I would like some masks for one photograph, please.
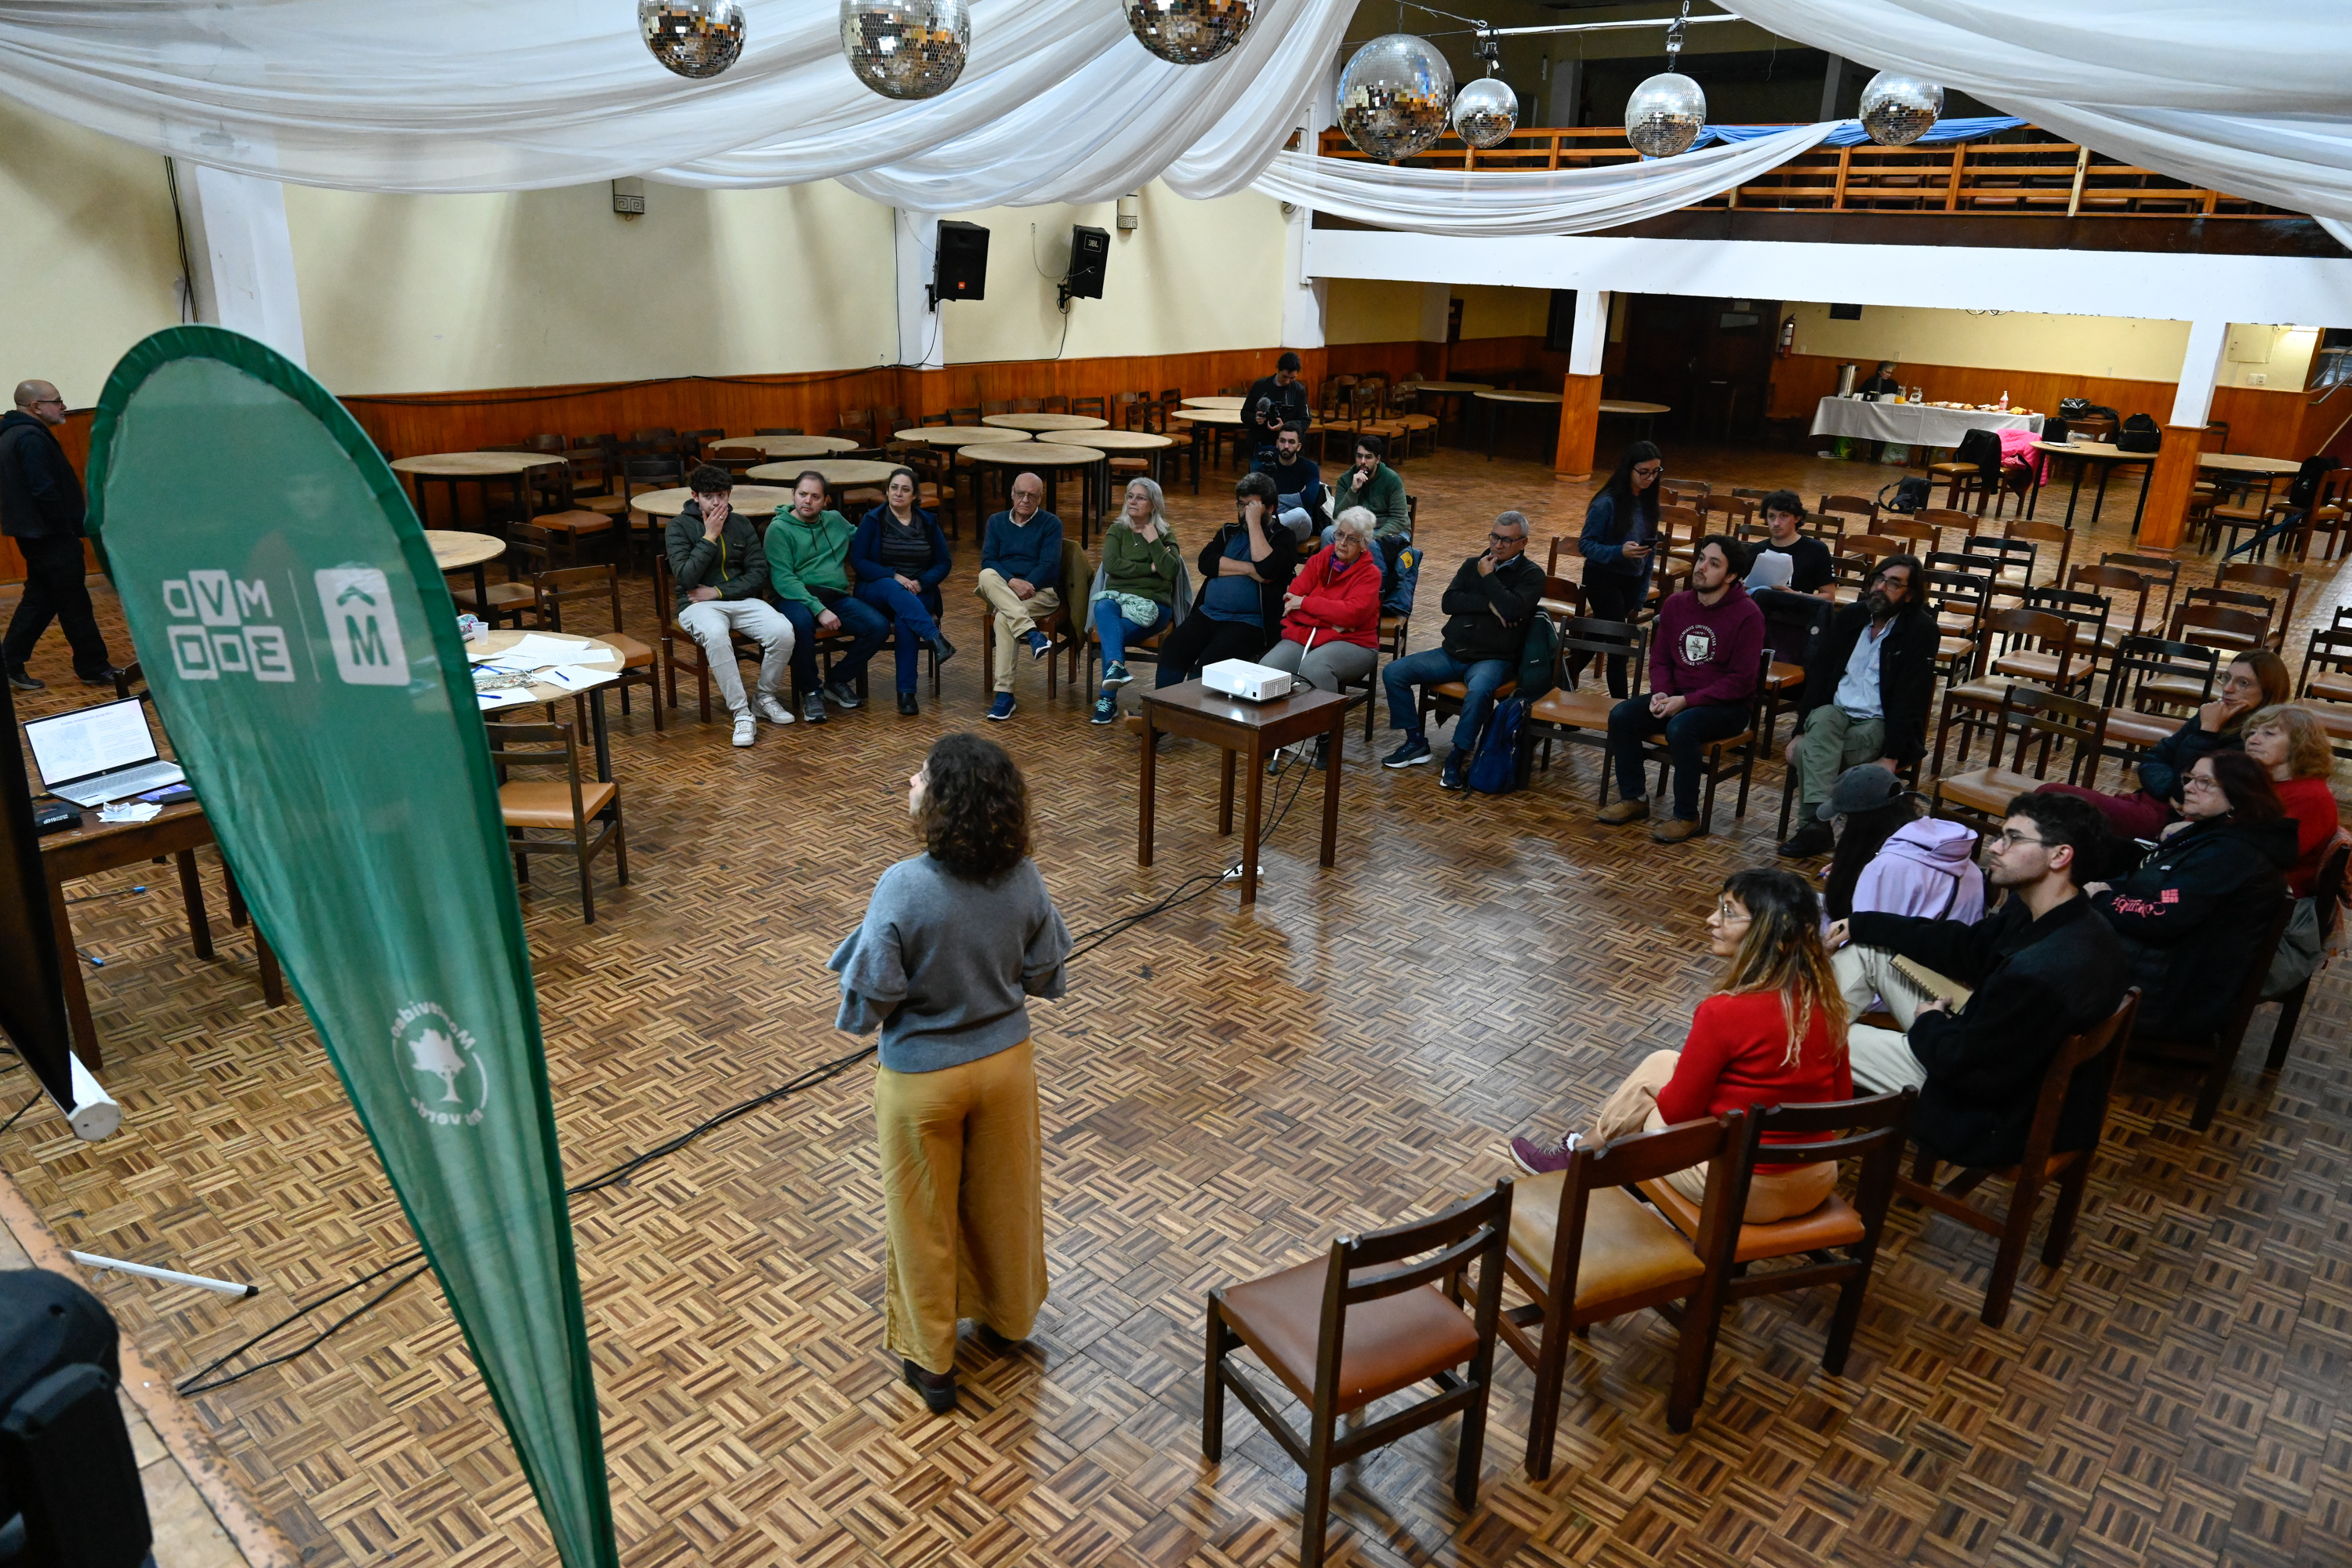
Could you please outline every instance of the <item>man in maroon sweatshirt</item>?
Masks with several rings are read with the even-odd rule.
[[[1733,735],[1748,727],[1757,689],[1766,631],[1763,616],[1740,584],[1748,568],[1748,548],[1729,536],[1710,535],[1701,541],[1688,587],[1664,600],[1653,630],[1650,692],[1621,702],[1612,710],[1609,731],[1621,800],[1600,812],[1601,822],[1618,826],[1649,816],[1643,743],[1663,732],[1673,766],[1674,815],[1652,829],[1657,842],[1680,842],[1696,834],[1702,746]]]

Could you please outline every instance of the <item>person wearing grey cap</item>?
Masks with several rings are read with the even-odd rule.
[[[1824,877],[1822,895],[1827,918],[1841,921],[1859,911],[1973,921],[1984,912],[1984,878],[1973,859],[1979,834],[1960,824],[1927,816],[1925,801],[1892,772],[1873,763],[1862,763],[1843,773],[1818,811],[1818,819],[1837,825],[1837,848]]]

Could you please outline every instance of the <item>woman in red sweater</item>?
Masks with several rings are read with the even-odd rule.
[[[1259,662],[1300,676],[1317,689],[1338,692],[1343,683],[1364,680],[1375,665],[1382,572],[1379,552],[1374,543],[1376,518],[1368,509],[1351,506],[1335,519],[1331,544],[1309,559],[1297,572],[1286,595],[1282,637]],[[1312,766],[1325,766],[1324,742],[1319,738],[1314,744]],[[1269,759],[1268,772],[1278,772],[1283,757]]]
[[[2288,874],[2289,889],[2295,899],[2308,899],[2327,847],[2339,829],[2339,811],[2329,783],[2334,760],[2328,735],[2310,710],[2291,704],[2263,709],[2246,720],[2242,733],[2245,753],[2267,771],[2283,807],[2296,825],[2298,859]]]
[[[1789,871],[1765,869],[1738,872],[1727,880],[1707,925],[1710,952],[1731,962],[1719,989],[1698,1005],[1683,1050],[1655,1052],[1636,1068],[1600,1110],[1591,1138],[1604,1141],[1747,1107],[1843,1100],[1853,1097],[1846,1048],[1846,1010],[1822,938],[1819,900],[1806,880]],[[1834,1162],[1782,1166],[1759,1162],[1743,1216],[1748,1223],[1765,1223],[1811,1212],[1827,1199],[1836,1184]],[[1559,1169],[1586,1137],[1573,1131],[1549,1147],[1524,1137],[1512,1140],[1513,1157],[1532,1173]],[[1665,1181],[1695,1203],[1703,1202],[1707,1172],[1704,1164],[1671,1174]]]

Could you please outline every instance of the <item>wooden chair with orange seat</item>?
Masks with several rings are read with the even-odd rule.
[[[538,619],[550,631],[594,636],[622,651],[623,666],[618,685],[622,713],[629,715],[631,687],[646,689],[656,733],[665,730],[664,706],[659,694],[656,650],[623,632],[617,567],[610,563],[543,571],[531,579],[538,595]],[[567,628],[562,622],[564,605],[592,606],[601,601],[607,610],[610,629],[589,632],[576,624]]]
[[[1749,1183],[1757,1163],[1789,1165],[1858,1162],[1853,1200],[1834,1193],[1813,1211],[1776,1221],[1729,1226],[1730,1253],[1706,1322],[1699,1383],[1701,1399],[1724,1310],[1738,1300],[1834,1285],[1839,1292],[1820,1364],[1832,1376],[1843,1374],[1874,1265],[1875,1256],[1900,1171],[1901,1153],[1917,1092],[1906,1090],[1829,1103],[1775,1105],[1743,1117],[1733,1156],[1736,1177],[1727,1213],[1744,1214]],[[1705,1230],[1703,1208],[1662,1178],[1637,1184],[1639,1194],[1696,1246]],[[1753,1272],[1753,1264],[1802,1258],[1794,1267]],[[1781,1134],[1822,1139],[1813,1142],[1763,1142]]]
[[[2104,703],[2105,713],[2104,754],[2123,763],[2126,783],[2133,781],[2137,756],[2175,732],[2187,719],[2185,713],[2166,713],[2151,704],[2181,703],[2184,698],[2196,697],[2195,702],[2181,704],[2192,709],[2209,701],[2221,675],[2220,652],[2214,648],[2147,636],[2126,638],[2114,651]],[[2153,683],[2168,689],[2159,694],[2146,690]]]
[[[2094,788],[2106,745],[2106,710],[2099,705],[2020,684],[2010,687],[2000,703],[1987,765],[1948,775],[1938,772],[1927,785],[1933,811],[1938,815],[1960,815],[1996,827],[2006,818],[2009,804],[2021,795],[2032,793],[2048,781],[2054,755],[2069,756],[2063,783]],[[2010,765],[2000,765],[2005,738],[2013,731],[2017,738]],[[2032,772],[2026,772],[2029,751],[2033,754]]]
[[[2060,615],[2027,608],[1991,611],[1983,617],[1974,674],[1946,689],[1931,773],[1944,774],[1947,737],[1956,726],[1960,733],[1959,760],[1964,766],[1976,732],[1988,727],[1987,717],[2000,710],[2011,686],[2043,687],[2064,693],[2087,684],[2091,667],[2089,653],[2075,645],[2074,623]]]
[[[1813,516],[1826,531],[1842,534],[1850,531],[1860,532],[1869,531],[1879,515],[1879,504],[1872,498],[1845,495],[1824,495]]]
[[[485,724],[499,785],[499,805],[519,882],[528,884],[528,859],[533,854],[565,854],[575,859],[584,923],[594,923],[591,867],[595,856],[609,845],[613,850],[618,883],[627,884],[625,832],[617,784],[582,777],[580,749],[574,725],[564,723],[530,725]],[[565,774],[562,780],[512,780],[514,769],[558,766]],[[554,832],[562,837],[530,838],[532,832]]]
[[[2275,651],[2282,651],[2286,630],[2293,624],[2303,579],[2301,572],[2258,563],[2232,563],[2225,561],[2218,569],[2214,587],[2253,596],[2269,603],[2272,629],[2267,644]]]
[[[1559,657],[1553,689],[1529,705],[1522,722],[1521,742],[1525,754],[1518,773],[1524,777],[1529,771],[1536,744],[1542,745],[1541,766],[1550,766],[1552,742],[1590,746],[1607,757],[1609,715],[1621,699],[1609,694],[1603,660],[1613,657],[1629,660],[1627,683],[1631,696],[1640,696],[1647,670],[1648,628],[1636,625],[1579,616],[1567,618],[1559,626]]]
[[[1465,1511],[1476,1506],[1513,1200],[1512,1184],[1499,1181],[1490,1193],[1426,1219],[1333,1242],[1326,1258],[1255,1280],[1212,1289],[1207,1298],[1202,1450],[1208,1464],[1223,1462],[1225,1394],[1228,1388],[1306,1476],[1298,1558],[1303,1568],[1320,1568],[1334,1470],[1458,1412],[1464,1418],[1454,1476],[1454,1499]],[[1307,1409],[1307,1433],[1300,1437],[1233,1356],[1246,1346]],[[1424,1382],[1437,1384],[1438,1394],[1342,1434],[1341,1420]],[[1460,1280],[1475,1264],[1479,1276],[1474,1312],[1459,1305]]]
[[[2308,641],[2297,690],[2298,698],[2309,698],[2330,702],[2352,702],[2352,608],[2338,608],[2331,626],[2315,628]]]
[[[1508,1278],[1529,1300],[1503,1312],[1497,1329],[1502,1341],[1533,1371],[1535,1383],[1526,1457],[1528,1476],[1540,1482],[1551,1472],[1570,1340],[1599,1322],[1654,1308],[1679,1326],[1675,1370],[1668,1398],[1667,1425],[1675,1432],[1687,1432],[1703,1396],[1716,1303],[1737,1229],[1733,1190],[1740,1177],[1737,1150],[1749,1112],[1736,1111],[1573,1150],[1564,1169],[1516,1182],[1506,1268]],[[1703,1163],[1708,1170],[1695,1237],[1690,1238],[1633,1195],[1633,1187]]]
[[[2098,656],[2111,659],[2126,641],[2146,635],[2145,627],[2154,585],[2145,574],[2125,566],[2078,564],[2063,575],[2064,586],[2076,592],[2098,595],[2109,604],[2110,612],[2101,636]]]
[[[507,622],[520,631],[527,616],[536,617],[537,596],[527,573],[517,570],[519,559],[535,567],[548,565],[548,553],[553,536],[528,523],[509,523],[505,529],[508,548],[504,556],[509,580],[487,583],[487,597],[478,601],[470,581],[450,580],[448,586],[457,610],[476,615],[493,629]]]
[[[1085,597],[1093,576],[1093,566],[1076,540],[1063,539],[1057,581],[1053,585],[1060,601],[1054,609],[1033,615],[1036,629],[1049,639],[1049,651],[1045,658],[1050,697],[1057,695],[1061,666],[1066,661],[1073,684],[1077,680],[1084,641],[1079,629],[1084,625]],[[995,647],[994,611],[982,599],[977,641],[982,655],[982,687],[984,691],[993,689]]]
[[[580,565],[590,542],[608,540],[615,526],[615,516],[610,509],[584,507],[574,494],[572,469],[568,462],[530,470],[526,477],[533,514],[523,521],[546,531],[563,546],[567,565]]]
[[[1908,1175],[1896,1177],[1896,1194],[1999,1239],[1979,1319],[1993,1329],[2004,1324],[2040,1200],[2054,1179],[2057,1195],[2041,1258],[2046,1268],[2063,1267],[2101,1136],[2115,1071],[2134,1017],[2139,992],[2129,990],[2115,1011],[2095,1026],[2063,1041],[2038,1085],[2033,1113],[2019,1164],[2000,1169],[1961,1168],[1941,1187],[1934,1184],[1940,1160],[1922,1147]],[[2086,1074],[2099,1113],[2087,1145],[2078,1150],[2054,1152],[2060,1115],[2077,1074]],[[2012,1188],[2006,1206],[1997,1213],[1978,1208],[1967,1199],[1988,1180],[2007,1181]],[[1893,1022],[1874,1015],[1873,1022]]]

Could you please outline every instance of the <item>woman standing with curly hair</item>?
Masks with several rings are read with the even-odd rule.
[[[1061,996],[1071,938],[1031,859],[1025,782],[1003,748],[970,733],[942,738],[909,783],[908,806],[925,836],[926,852],[891,866],[880,878],[861,926],[828,961],[842,978],[838,1027],[858,1034],[882,1030],[875,1108],[886,1212],[887,1342],[909,1383],[936,1414],[954,1408],[957,1322],[974,1318],[982,1342],[999,1352],[1028,1335],[1048,1290],[1043,1235],[1038,1099],[1026,998]]]

